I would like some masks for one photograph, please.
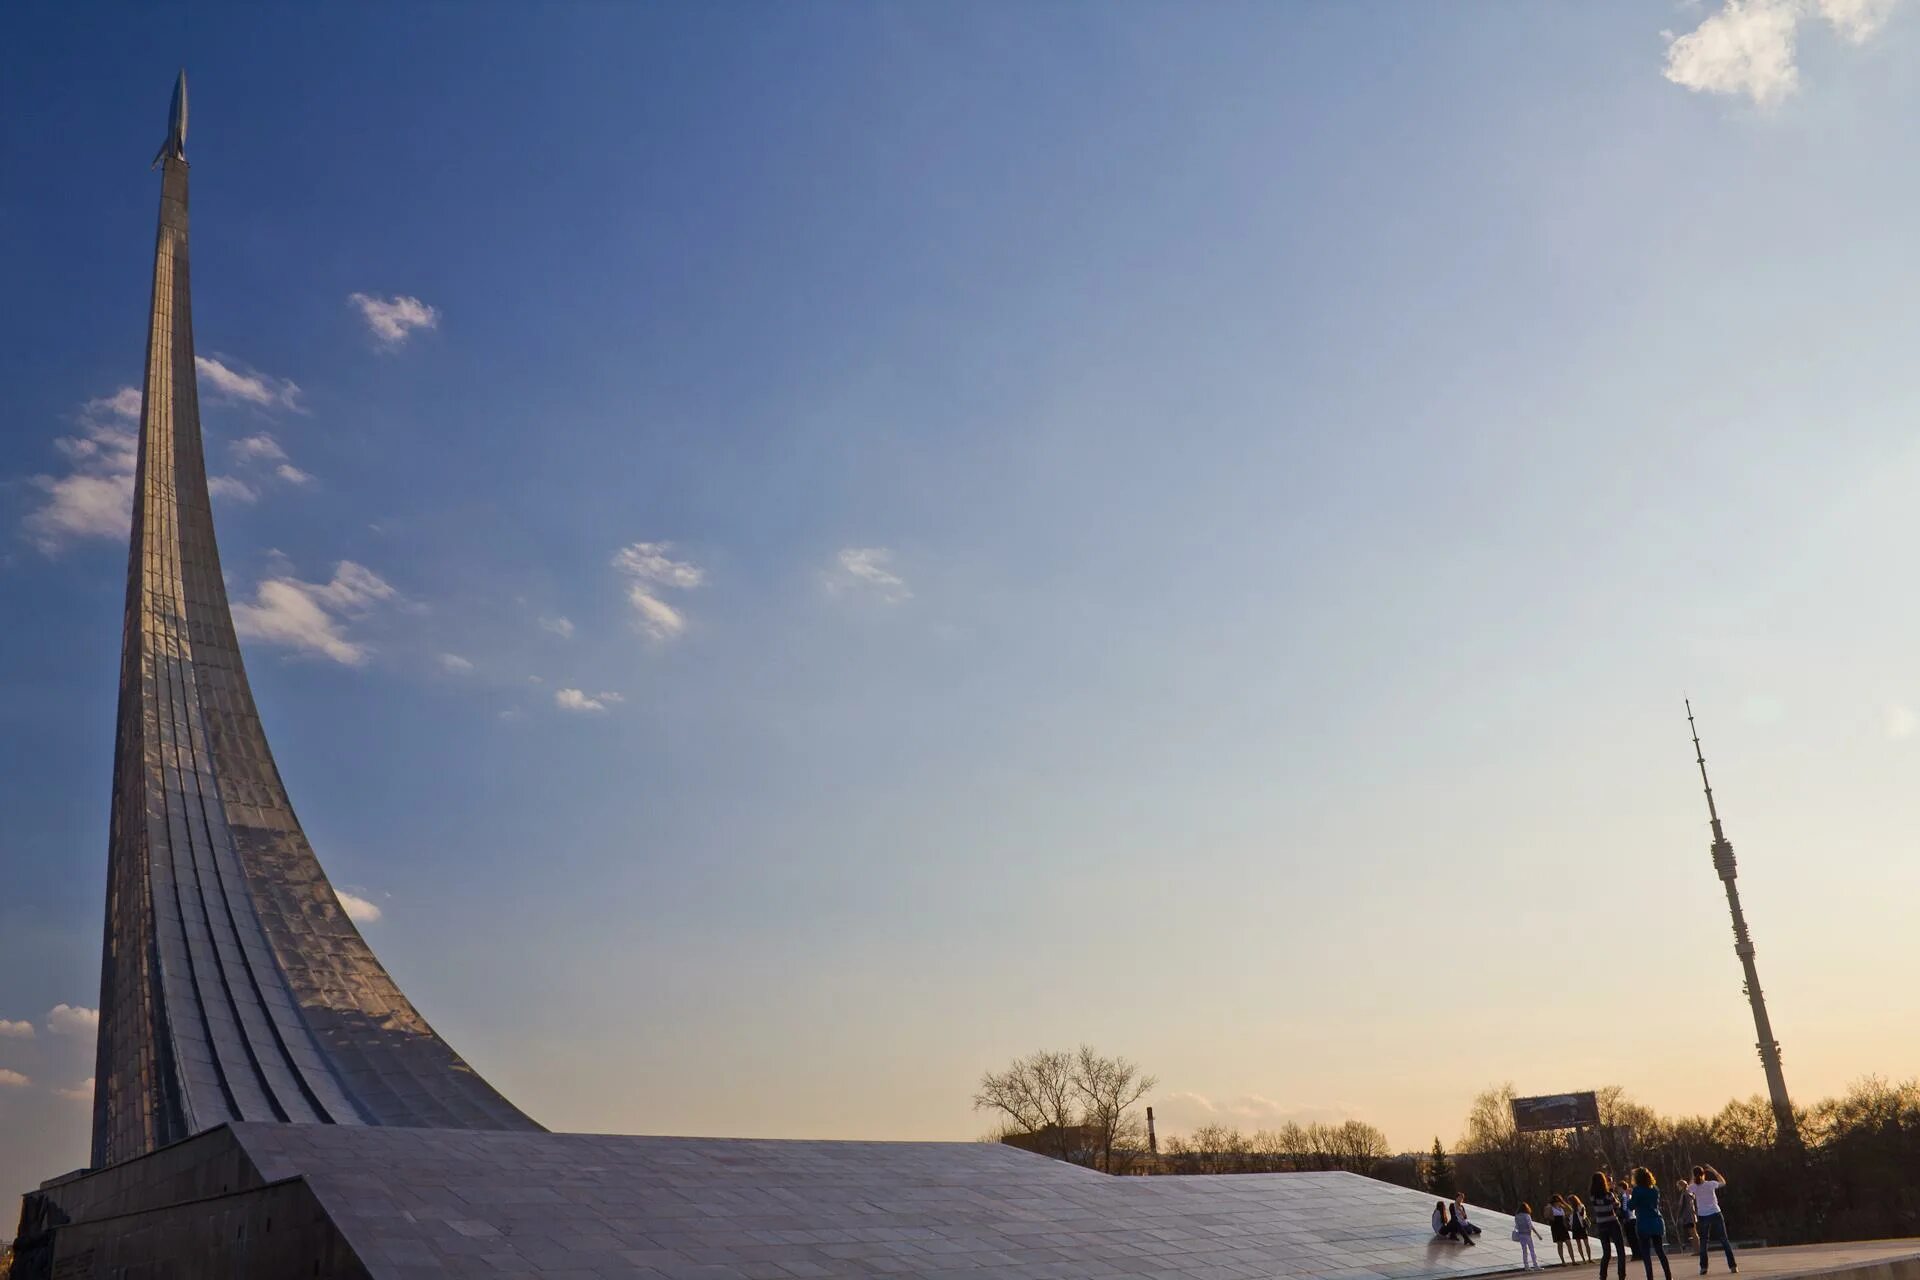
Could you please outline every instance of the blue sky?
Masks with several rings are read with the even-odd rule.
[[[1679,6],[454,6],[78,11],[24,4],[0,15],[0,227],[13,247],[0,345],[0,912],[0,1169],[18,1187],[85,1158],[86,1009],[95,1003],[124,538],[114,508],[124,388],[138,381],[167,90],[178,64],[191,74],[195,317],[220,536],[257,694],[296,804],[334,881],[379,911],[364,930],[423,1012],[511,1097],[553,1128],[850,1137],[972,1137],[977,1073],[1033,1047],[1091,1041],[1157,1071],[1169,1126],[1359,1115],[1408,1148],[1454,1136],[1476,1089],[1619,1083],[1664,1109],[1707,1109],[1760,1088],[1679,702],[1700,709],[1793,1088],[1814,1097],[1867,1072],[1914,1073],[1914,937],[1916,632],[1912,321],[1919,19],[1874,0]]]

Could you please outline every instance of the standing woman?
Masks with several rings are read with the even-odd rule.
[[[1737,1273],[1738,1268],[1717,1194],[1727,1183],[1712,1165],[1696,1165],[1693,1170],[1693,1180],[1687,1189],[1695,1202],[1698,1216],[1697,1223],[1700,1246],[1700,1274],[1707,1274],[1711,1242],[1717,1237],[1723,1249],[1729,1270]]]
[[[1654,1177],[1649,1169],[1642,1167],[1634,1170],[1631,1197],[1635,1221],[1643,1249],[1641,1257],[1648,1280],[1653,1280],[1653,1257],[1656,1252],[1659,1256],[1665,1280],[1672,1280],[1671,1269],[1665,1247],[1665,1225],[1661,1211],[1660,1197]]]
[[[1549,1209],[1550,1218],[1549,1225],[1551,1238],[1556,1247],[1561,1264],[1577,1260],[1572,1246],[1569,1207],[1564,1196],[1555,1193],[1551,1199]]]
[[[1523,1203],[1513,1218],[1515,1224],[1512,1238],[1521,1245],[1523,1265],[1522,1270],[1543,1270],[1538,1260],[1534,1242],[1539,1236],[1532,1218],[1530,1204]],[[1622,1267],[1624,1280],[1624,1261]]]
[[[1594,1232],[1601,1244],[1602,1262],[1599,1274],[1601,1280],[1606,1280],[1610,1258],[1617,1252],[1619,1259],[1619,1280],[1626,1280],[1628,1252],[1622,1224],[1623,1212],[1605,1172],[1596,1171],[1591,1181],[1588,1201]]]
[[[1684,1173],[1680,1178],[1677,1212],[1679,1243],[1684,1246],[1691,1247],[1699,1242],[1697,1206],[1688,1186]]]
[[[1580,1260],[1591,1262],[1591,1251],[1589,1241],[1589,1222],[1586,1207],[1579,1195],[1575,1193],[1567,1196],[1570,1214],[1570,1227],[1575,1247],[1580,1255]]]

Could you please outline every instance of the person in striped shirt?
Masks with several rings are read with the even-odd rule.
[[[1611,1256],[1617,1252],[1619,1258],[1618,1269],[1621,1280],[1626,1280],[1629,1252],[1624,1227],[1624,1211],[1605,1172],[1595,1171],[1587,1200],[1594,1235],[1599,1239],[1602,1251],[1600,1280],[1606,1280]]]

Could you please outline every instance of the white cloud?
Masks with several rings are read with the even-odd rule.
[[[278,379],[246,369],[230,356],[217,355],[212,357],[196,355],[195,364],[202,384],[210,388],[215,398],[251,404],[261,408],[280,408],[299,411],[300,388],[291,381]]]
[[[590,696],[578,688],[563,688],[556,691],[554,698],[556,706],[565,711],[589,714],[606,712],[609,705],[623,701],[622,694],[603,692]]]
[[[125,538],[129,533],[134,480],[133,474],[106,475],[77,472],[61,477],[37,476],[32,482],[47,495],[45,502],[27,517],[27,525],[40,549],[51,554],[71,539],[96,537]]]
[[[32,1082],[29,1077],[13,1070],[0,1068],[0,1086],[11,1087],[25,1087],[30,1086]]]
[[[659,597],[655,588],[688,590],[701,586],[705,572],[693,563],[671,559],[672,544],[664,542],[636,542],[618,550],[612,561],[614,568],[632,579],[627,594],[629,603],[636,613],[635,624],[641,632],[658,641],[670,640],[685,631],[686,619],[682,612]]]
[[[382,917],[382,911],[375,903],[363,897],[337,888],[335,894],[347,916],[358,923],[371,923],[379,921]]]
[[[242,462],[284,462],[288,457],[277,441],[269,434],[262,432],[235,441],[229,446],[232,453]]]
[[[704,571],[689,562],[675,561],[668,554],[673,544],[664,542],[637,542],[619,550],[612,561],[615,568],[641,581],[667,587],[690,589],[701,585],[704,579]]]
[[[1696,92],[1746,96],[1759,105],[1772,105],[1794,94],[1800,85],[1796,49],[1801,24],[1816,12],[1842,40],[1855,45],[1864,44],[1884,26],[1898,0],[1732,0],[1726,0],[1722,7],[1685,35],[1670,38],[1664,75],[1671,81]]]
[[[142,393],[138,388],[127,386],[106,397],[97,398],[86,403],[83,412],[90,417],[114,416],[137,421],[142,405]]]
[[[541,628],[565,639],[571,639],[575,633],[575,624],[565,616],[538,619],[538,624]]]
[[[1879,31],[1885,24],[1899,0],[1817,0],[1818,11],[1843,39],[1855,44],[1863,44]]]
[[[78,1101],[91,1101],[94,1095],[95,1077],[88,1077],[77,1085],[67,1088],[56,1089],[54,1093],[61,1098]]]
[[[24,1020],[14,1020],[0,1019],[0,1038],[33,1039],[35,1032],[32,1022]]]
[[[367,647],[348,638],[344,629],[347,620],[364,615],[379,603],[396,599],[399,593],[374,572],[351,561],[341,561],[328,584],[307,583],[288,576],[268,578],[257,585],[254,600],[237,602],[231,607],[238,635],[328,658],[346,665],[359,665],[366,660]]]
[[[45,497],[25,518],[26,532],[43,552],[53,554],[73,540],[92,538],[126,539],[130,526],[138,452],[137,420],[141,406],[141,392],[130,386],[84,403],[78,417],[79,433],[55,439],[55,446],[68,462],[67,474],[33,476],[32,483]],[[298,388],[291,383],[238,372],[218,360],[198,359],[202,375],[217,394],[267,407],[297,408]],[[285,452],[272,436],[262,431],[231,443],[230,449],[242,472],[256,465],[280,464],[275,474],[288,483],[307,484],[313,477],[289,464]],[[210,476],[209,493],[223,499],[245,503],[257,502],[261,487],[258,473]]]
[[[837,570],[829,572],[827,580],[830,590],[860,590],[873,594],[890,603],[897,603],[911,597],[911,592],[904,580],[890,569],[894,552],[885,547],[849,548],[841,549],[837,556]]]
[[[475,663],[459,654],[450,653],[441,653],[438,657],[438,661],[443,670],[451,674],[462,675],[472,673],[475,669]]]
[[[1888,739],[1899,740],[1911,737],[1920,725],[1920,720],[1912,709],[1904,705],[1894,704],[1886,707],[1883,714],[1883,724],[1885,735]]]
[[[98,1011],[92,1008],[71,1006],[62,1002],[51,1009],[47,1017],[47,1024],[50,1031],[59,1034],[95,1034],[98,1024]]]
[[[235,441],[229,446],[237,464],[257,477],[265,474],[261,469],[271,467],[273,476],[286,483],[303,486],[312,482],[313,477],[291,463],[284,449],[271,434],[260,432]],[[253,489],[257,487],[258,480],[247,488]],[[232,478],[234,483],[243,483],[237,478]]]
[[[217,497],[222,497],[249,504],[256,502],[258,497],[257,491],[243,480],[233,476],[217,475],[209,478],[208,484],[210,495]]]
[[[403,344],[415,330],[437,328],[440,316],[437,309],[411,296],[399,295],[384,299],[357,292],[349,296],[348,302],[358,309],[372,332],[387,347],[397,347]]]
[[[636,585],[629,589],[628,598],[637,615],[635,625],[650,638],[661,641],[670,640],[685,631],[686,622],[684,614],[649,592],[645,587]]]
[[[138,449],[138,432],[126,423],[139,413],[140,392],[128,386],[111,395],[86,402],[79,415],[79,434],[55,439],[55,448],[68,459],[69,471],[62,476],[39,475],[31,483],[47,496],[25,519],[27,531],[41,551],[52,555],[69,541],[84,538],[125,538],[129,532]]]

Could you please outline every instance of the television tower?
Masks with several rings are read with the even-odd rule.
[[[1686,708],[1710,816],[1712,837],[1711,851],[1714,867],[1725,888],[1736,942],[1735,949],[1744,969],[1746,993],[1751,1004],[1758,1040],[1756,1046],[1765,1072],[1780,1145],[1797,1150],[1802,1144],[1784,1078],[1779,1044],[1773,1034],[1755,964],[1755,953],[1736,887],[1737,867],[1733,847],[1726,837],[1717,811],[1689,699]]]

